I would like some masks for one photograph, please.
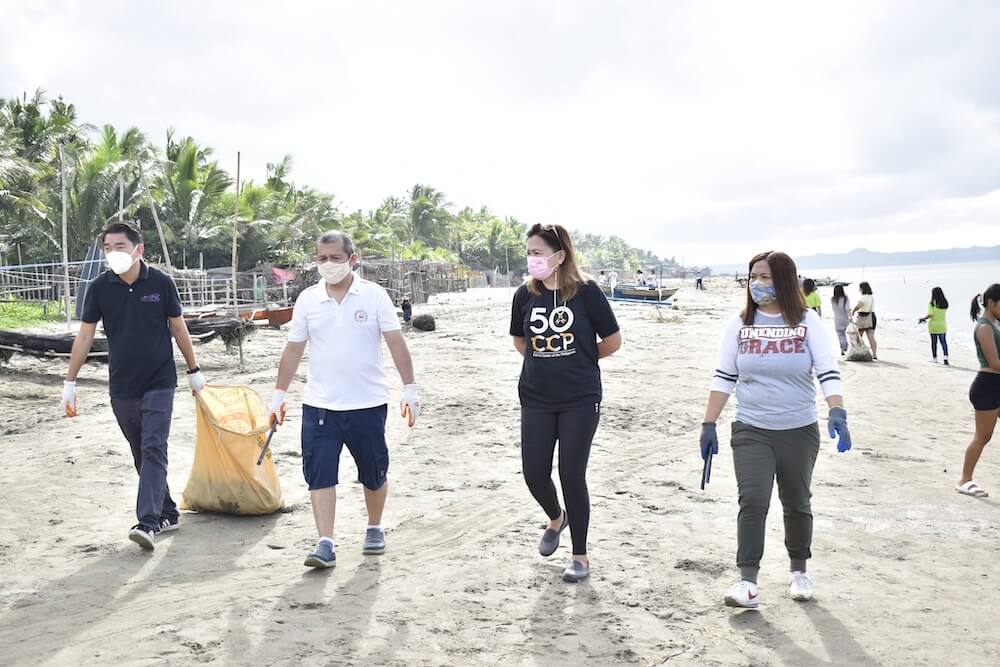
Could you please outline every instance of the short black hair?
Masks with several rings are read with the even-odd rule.
[[[102,246],[108,234],[124,234],[134,246],[142,243],[142,237],[140,229],[136,223],[123,221],[121,222],[116,221],[110,224],[101,232],[100,239]]]

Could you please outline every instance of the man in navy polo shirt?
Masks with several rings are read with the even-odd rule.
[[[109,344],[109,386],[112,408],[121,429],[130,445],[139,480],[136,511],[138,522],[130,531],[129,538],[145,549],[153,550],[156,533],[178,529],[178,512],[167,485],[167,444],[177,379],[171,334],[187,363],[190,388],[196,393],[205,386],[205,380],[197,365],[191,339],[183,319],[179,293],[170,276],[144,263],[141,259],[144,247],[139,229],[131,223],[115,222],[100,234],[109,268],[93,281],[86,293],[81,325],[73,345],[61,405],[68,417],[77,417],[76,377],[91,348],[98,322],[102,321]]]

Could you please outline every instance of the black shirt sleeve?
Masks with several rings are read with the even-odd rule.
[[[525,337],[524,324],[525,305],[528,299],[528,290],[523,284],[515,293],[513,298],[510,331],[510,336]]]
[[[103,273],[88,284],[84,300],[83,310],[81,314],[81,321],[90,324],[96,324],[102,319],[102,315],[97,298],[98,285],[99,281],[103,279],[104,275]]]
[[[165,291],[166,293],[164,307],[164,312],[168,318],[178,317],[182,315],[182,307],[178,290],[175,283],[170,277],[165,275],[164,278],[167,284]]]
[[[619,325],[612,309],[604,293],[595,282],[591,281],[583,289],[588,315],[593,325],[595,331],[602,339],[612,335],[620,330]]]

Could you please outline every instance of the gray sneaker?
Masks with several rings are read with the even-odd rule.
[[[548,528],[544,532],[539,544],[539,551],[541,555],[547,557],[552,555],[556,550],[560,543],[560,534],[568,527],[568,517],[564,509],[562,513],[562,523],[558,531]]]
[[[324,540],[319,542],[313,552],[304,561],[305,566],[317,568],[333,568],[336,564],[336,556],[333,548],[330,543]]]
[[[130,528],[129,539],[137,544],[145,550],[153,550],[155,547],[155,532],[144,527],[140,523]]]
[[[385,553],[385,537],[384,530],[380,528],[367,528],[363,550],[363,554],[368,555],[378,555]]]
[[[564,581],[571,583],[577,583],[588,577],[590,572],[589,564],[585,564],[578,560],[572,559],[568,567],[565,569],[562,577]]]

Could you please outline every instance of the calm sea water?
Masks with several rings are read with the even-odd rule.
[[[813,269],[803,272],[803,276],[815,278],[829,277],[852,282],[845,290],[853,306],[859,296],[858,284],[862,281],[870,282],[875,299],[875,310],[880,322],[892,322],[913,333],[926,335],[926,325],[917,326],[916,320],[926,314],[932,288],[941,286],[949,303],[948,318],[949,340],[965,347],[972,347],[972,322],[969,317],[970,302],[975,295],[982,292],[989,284],[1000,281],[1000,262],[986,262],[885,267],[859,267],[843,269]],[[824,302],[824,319],[830,316],[827,306],[832,296],[833,287],[819,288]]]

